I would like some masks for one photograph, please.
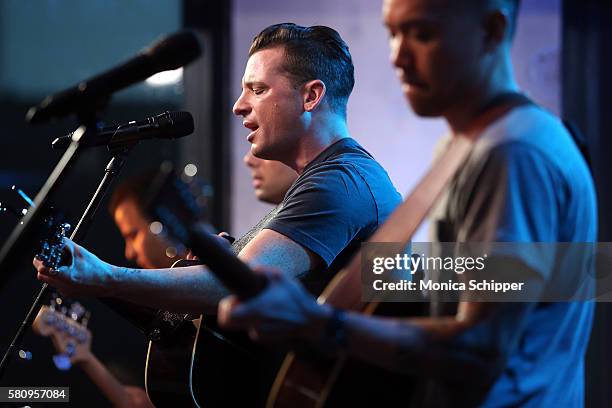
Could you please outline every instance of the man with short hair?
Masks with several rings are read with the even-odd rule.
[[[233,245],[240,258],[254,267],[275,268],[300,279],[314,293],[319,293],[351,252],[379,226],[401,200],[384,169],[349,135],[346,122],[346,104],[354,83],[353,65],[347,46],[335,30],[322,26],[304,27],[288,23],[268,27],[256,36],[251,47],[242,83],[242,92],[233,108],[235,115],[243,117],[243,125],[251,130],[247,138],[254,155],[261,158],[280,161],[295,170],[299,177],[289,190],[281,204],[244,237]],[[70,240],[66,240],[66,247],[72,258],[70,265],[51,271],[38,260],[34,260],[39,278],[64,292],[115,297],[139,304],[183,312],[216,312],[218,301],[228,292],[202,265],[182,268],[140,270],[109,265]]]
[[[115,189],[110,199],[108,209],[125,242],[124,256],[127,260],[132,261],[141,268],[149,269],[158,268],[169,268],[179,259],[184,258],[187,254],[177,253],[173,246],[159,234],[152,234],[150,227],[151,222],[145,212],[143,200],[151,179],[155,176],[155,172],[147,172],[124,181]]]
[[[431,212],[434,240],[440,242],[595,242],[597,221],[593,183],[586,163],[560,120],[520,95],[513,76],[510,49],[518,8],[518,0],[384,0],[384,20],[390,34],[391,60],[396,68],[407,100],[418,115],[430,117],[441,116],[448,122],[452,138],[462,136],[474,141],[473,150]],[[430,317],[398,319],[372,317],[319,304],[295,282],[284,276],[269,272],[270,282],[263,293],[244,304],[231,297],[220,303],[219,322],[226,327],[249,328],[254,338],[270,341],[288,338],[307,341],[328,351],[330,342],[353,357],[397,371],[416,374],[416,394],[404,397],[420,406],[526,406],[531,407],[580,406],[584,404],[584,360],[593,314],[592,302],[538,303],[479,303],[462,300],[451,309],[432,301],[433,310],[443,311]],[[516,272],[532,273],[542,285],[554,284],[553,272],[566,279],[584,271],[569,270],[563,263],[548,265],[518,253],[492,254],[489,259],[516,266]]]

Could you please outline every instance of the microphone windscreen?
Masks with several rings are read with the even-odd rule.
[[[144,54],[149,56],[152,60],[156,71],[171,70],[184,66],[198,58],[202,52],[202,45],[194,32],[185,30],[163,38],[158,41],[145,50]]]
[[[194,130],[194,121],[191,113],[184,111],[178,111],[174,112],[168,112],[169,119],[164,120],[169,120],[168,126],[170,131],[166,137],[169,138],[176,138],[186,136],[191,134]],[[162,122],[164,119],[160,119],[160,126],[165,126]]]

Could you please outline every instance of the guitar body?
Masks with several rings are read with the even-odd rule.
[[[193,350],[198,337],[197,321],[184,323],[170,338],[163,342],[149,342],[145,372],[145,385],[148,396],[156,407],[173,406],[179,406],[183,407],[198,406],[194,397],[191,385],[191,369]]]
[[[245,334],[225,333],[217,327],[216,316],[201,315],[198,319],[191,321],[184,321],[174,333],[161,341],[150,341],[145,372],[145,381],[147,393],[156,407],[206,407],[245,406],[262,406],[273,379],[278,364],[268,369],[262,363],[262,351],[250,341]],[[200,264],[199,261],[179,260],[172,267],[182,267]]]
[[[372,379],[382,376],[386,379],[382,386],[371,384],[352,383],[348,389],[342,390],[343,374],[347,371],[344,356],[326,364],[313,363],[309,358],[289,353],[275,382],[266,407],[319,407],[338,404],[331,390],[339,396],[344,395],[350,396],[354,402],[349,404],[353,406],[386,406],[409,405],[412,400],[410,388],[414,386],[416,380],[387,372],[388,376],[379,372],[386,371],[372,367],[365,375]],[[472,150],[473,142],[469,137],[454,137],[447,148],[404,201],[389,217],[368,241],[373,242],[398,243],[396,250],[403,251],[409,244],[415,232],[427,215],[437,199],[461,166]],[[361,298],[362,289],[361,270],[362,256],[357,254],[346,268],[334,277],[318,300],[344,310],[358,311],[364,315],[381,314],[377,303],[363,304]],[[428,311],[425,303],[410,303],[406,310],[401,311],[398,315],[405,316],[426,315]],[[371,402],[368,390],[380,390],[378,399]],[[395,380],[404,377],[403,385],[395,384]],[[396,397],[388,393],[401,390],[401,394]],[[354,399],[360,394],[360,399]],[[504,112],[496,112],[500,115]]]
[[[147,394],[156,407],[207,407],[246,406],[262,406],[273,378],[274,368],[267,370],[260,360],[261,355],[246,337],[234,336],[230,339],[216,328],[212,318],[204,316],[193,322],[186,322],[165,342],[149,342],[145,379]]]
[[[315,408],[328,407],[411,406],[407,403],[413,398],[416,380],[413,376],[395,373],[373,365],[345,357],[331,358],[312,352],[291,352],[285,358],[270,393],[266,406],[270,408]],[[427,304],[412,303],[405,313],[414,316],[426,314]]]

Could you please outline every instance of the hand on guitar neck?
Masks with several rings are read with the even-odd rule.
[[[57,354],[52,358],[58,369],[67,370],[73,365],[79,366],[113,405],[119,408],[154,408],[144,391],[141,387],[123,385],[116,379],[91,351],[92,334],[87,327],[88,314],[78,303],[74,303],[69,309],[65,306],[61,306],[63,302],[58,298],[54,298],[50,306],[43,306],[39,312],[32,326],[35,333],[44,337],[50,337]]]
[[[315,299],[296,280],[277,272],[265,271],[268,284],[266,296],[260,297],[258,302],[252,302],[240,303],[238,296],[231,296],[224,299],[219,306],[218,320],[221,325],[227,328],[240,328],[249,327],[249,334],[252,339],[262,342],[289,341],[298,339],[305,340],[315,344],[322,338],[326,322],[332,311],[328,305],[318,305]],[[276,322],[273,326],[268,323],[272,321]],[[266,324],[257,324],[265,320]]]

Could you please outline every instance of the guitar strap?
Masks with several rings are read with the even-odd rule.
[[[468,138],[456,136],[450,142],[447,148],[400,206],[392,213],[384,224],[374,233],[368,242],[390,242],[407,244],[447,185],[467,158],[473,146],[473,142]],[[319,298],[319,303],[325,302],[344,309],[359,309],[361,302],[361,257],[358,253],[353,259],[348,267],[337,275]]]
[[[454,176],[466,161],[472,150],[477,138],[483,129],[468,135],[457,135],[453,136],[446,149],[399,207],[391,214],[387,220],[372,236],[367,242],[380,243],[400,243],[403,247],[407,246],[415,233]],[[361,310],[363,305],[361,299],[361,255],[357,254],[352,260],[348,267],[338,273],[319,298],[319,303],[329,303],[338,308],[353,310]],[[496,97],[475,116],[480,118],[484,128],[516,107],[527,105],[533,103],[524,95],[514,92],[509,92]],[[376,307],[377,303],[370,303],[363,312],[370,315]]]

